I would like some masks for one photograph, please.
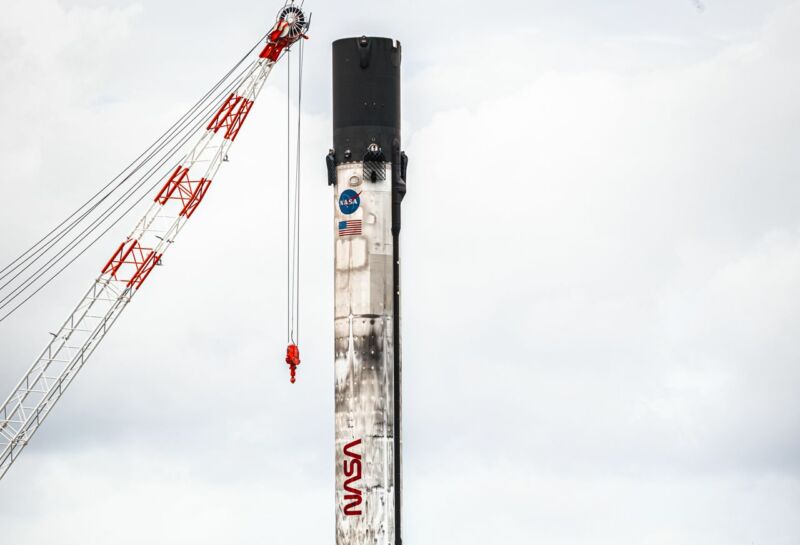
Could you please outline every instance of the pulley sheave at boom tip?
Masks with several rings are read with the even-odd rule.
[[[150,206],[131,232],[117,247],[76,307],[61,326],[0,408],[0,480],[4,476],[89,358],[154,269],[162,263],[162,257],[200,206],[274,66],[291,45],[304,38],[309,26],[308,17],[290,0],[278,13],[277,21],[268,35],[266,45],[258,56],[208,103],[208,110],[200,110],[198,124],[188,123],[187,138],[195,137],[196,144],[154,184],[153,189],[165,183],[151,199]],[[259,43],[241,60],[240,64],[257,50]],[[215,88],[206,98],[214,96]]]
[[[304,13],[301,8],[290,2],[278,13],[278,21],[284,21],[286,25],[288,36],[295,37],[303,35],[307,32],[309,24]]]
[[[276,22],[269,34],[269,39],[265,49],[261,52],[261,57],[277,61],[285,49],[300,39],[307,39],[306,33],[310,26],[310,18],[306,17],[303,11],[290,0],[278,13]]]

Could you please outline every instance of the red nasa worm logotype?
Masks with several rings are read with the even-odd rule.
[[[345,502],[344,509],[344,514],[348,516],[361,515],[362,511],[358,508],[361,504],[363,499],[361,490],[355,487],[356,483],[362,479],[362,468],[361,455],[351,450],[362,443],[360,438],[345,445],[343,451],[345,458],[343,462],[343,468],[344,474],[347,478],[344,483],[344,489],[345,493],[344,498]]]

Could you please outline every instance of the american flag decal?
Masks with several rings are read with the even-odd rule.
[[[343,236],[361,235],[362,231],[362,220],[348,220],[346,221],[340,221],[338,224],[338,233],[340,237]]]

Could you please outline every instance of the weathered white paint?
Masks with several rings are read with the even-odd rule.
[[[394,432],[393,427],[394,393],[392,265],[391,202],[391,170],[388,164],[385,180],[375,183],[362,180],[362,163],[338,165],[334,200],[335,276],[335,381],[337,545],[392,545],[394,541]],[[344,454],[345,446],[360,439],[361,443],[348,450],[361,456],[361,479],[350,483],[362,493],[362,502],[356,509],[362,513],[346,515],[345,506],[350,503],[345,497],[345,461],[352,477],[355,473],[352,464],[353,458]],[[360,206],[352,215],[342,214],[338,203],[340,195],[348,188],[360,193]],[[362,220],[362,236],[338,236],[338,223],[347,220]]]

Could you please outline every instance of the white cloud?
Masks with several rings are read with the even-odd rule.
[[[796,543],[800,530],[793,514],[800,498],[796,335],[800,238],[797,150],[800,83],[796,57],[800,4],[756,9],[741,2],[666,19],[667,4],[632,16],[590,8],[582,20],[541,1],[519,14],[504,43],[474,16],[486,6],[467,2],[448,33],[433,36],[399,5],[370,24],[400,33],[405,43],[407,146],[411,159],[404,231],[406,541],[426,543],[447,532],[453,542],[640,543],[665,544]],[[309,49],[312,108],[306,127],[304,322],[300,383],[290,390],[280,352],[283,340],[283,106],[280,79],[267,88],[202,210],[0,487],[0,525],[11,542],[76,543],[311,543],[332,537],[331,366],[330,199],[321,161],[329,144],[327,41],[356,23],[327,5],[315,14],[317,50]],[[2,255],[9,255],[103,178],[196,94],[169,87],[139,82],[126,89],[113,48],[142,47],[134,63],[140,74],[174,73],[179,63],[168,60],[146,72],[155,7],[103,9],[42,2],[31,8],[16,7],[13,21],[0,29],[0,73],[14,75],[16,85],[1,92],[3,117],[33,120],[24,139],[5,133],[7,203],[34,203],[3,214],[1,240]],[[0,333],[4,357],[0,386],[9,387],[113,245],[110,241]],[[51,57],[29,44],[14,46],[33,12],[53,29]],[[30,89],[47,97],[53,69],[61,86],[46,110],[17,110],[13,99]],[[114,102],[100,105],[104,78],[113,78]],[[204,82],[210,77],[194,59],[186,76]],[[64,134],[75,134],[76,144],[49,157]],[[452,11],[452,6],[432,3],[430,16]],[[556,33],[573,25],[586,35]]]

